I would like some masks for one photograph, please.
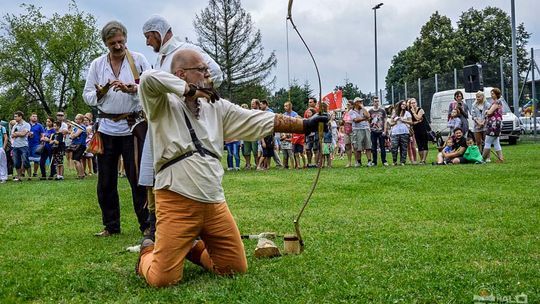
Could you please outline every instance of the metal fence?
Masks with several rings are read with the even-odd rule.
[[[417,79],[416,81],[401,83],[396,83],[387,85],[387,90],[381,90],[379,97],[382,96],[383,104],[394,104],[404,99],[414,97],[429,117],[431,110],[431,102],[434,93],[442,91],[459,89],[464,87],[464,78],[463,69],[455,69],[446,73],[436,74],[432,77],[424,79]],[[501,88],[504,99],[511,105],[512,95],[511,58],[500,58],[498,62],[482,63],[482,75],[484,87],[497,87]],[[519,105],[522,106],[526,101],[523,96],[528,95],[540,100],[540,90],[536,90],[534,97],[532,91],[531,73],[528,73],[528,81],[526,75],[520,75],[519,80]],[[530,62],[540,62],[540,50],[531,51],[535,59]],[[536,64],[536,83],[539,89],[540,89],[540,71]],[[530,68],[528,72],[532,72]]]

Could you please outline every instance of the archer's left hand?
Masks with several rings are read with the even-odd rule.
[[[324,132],[328,132],[328,124],[327,124],[329,120],[328,114],[324,113],[320,115],[316,114],[310,117],[310,118],[303,121],[304,133],[307,134],[318,131],[318,124],[323,122],[324,126]]]

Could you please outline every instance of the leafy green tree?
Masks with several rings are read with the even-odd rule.
[[[420,36],[416,39],[412,45],[401,51],[394,57],[386,77],[387,91],[390,92],[393,85],[396,91],[404,91],[404,82],[411,83],[416,83],[418,77],[422,79],[446,72],[451,71],[455,68],[461,68],[463,65],[463,57],[460,53],[461,46],[458,42],[456,33],[452,26],[450,19],[435,12],[421,29]],[[415,90],[416,86],[414,85],[409,88],[410,93]]]
[[[220,66],[224,74],[224,81],[219,90],[230,100],[235,100],[238,93],[243,89],[258,85],[267,86],[266,81],[277,61],[274,50],[266,59],[263,54],[262,37],[260,30],[255,29],[250,14],[242,8],[240,0],[209,0],[208,6],[197,15],[193,23],[198,39],[198,43],[204,51],[208,53]]]
[[[284,112],[283,105],[285,102],[290,100],[293,106],[293,110],[302,116],[304,112],[307,108],[309,98],[312,97],[313,90],[311,88],[307,80],[302,86],[298,84],[297,80],[293,80],[289,89],[282,88],[274,93],[274,97],[272,101],[271,106],[276,112],[280,113]],[[290,92],[290,98],[288,97]]]
[[[426,78],[442,72],[450,71],[455,68],[463,66],[463,56],[460,52],[460,46],[457,42],[455,31],[452,26],[451,21],[448,17],[440,15],[437,11],[430,17],[428,22],[421,28],[420,35],[413,44],[413,52],[410,57],[412,64],[411,74],[405,79],[408,81],[413,81],[419,78]]]
[[[242,87],[242,89],[238,91],[234,99],[234,102],[240,104],[245,103],[249,105],[252,98],[256,98],[260,100],[269,98],[267,97],[272,95],[268,88],[262,85],[258,84],[252,84],[254,85],[249,85]]]
[[[358,86],[346,80],[346,81],[344,86],[339,86],[339,85],[335,87],[335,90],[341,89],[342,91],[343,97],[347,99],[348,100],[352,100],[356,97],[366,98],[365,97],[365,93],[364,95],[358,87]]]
[[[435,12],[421,30],[420,35],[411,46],[399,52],[393,59],[386,78],[387,91],[391,94],[391,87],[394,86],[395,91],[404,92],[404,81],[409,84],[409,95],[417,89],[416,82],[418,78],[424,79],[430,78],[435,74],[451,73],[454,68],[460,69],[465,65],[477,63],[486,63],[485,68],[494,63],[498,67],[490,70],[495,70],[498,78],[498,68],[499,57],[509,58],[511,54],[511,24],[510,17],[499,8],[488,7],[483,10],[470,9],[461,15],[457,29],[453,28],[450,19]],[[523,72],[527,69],[529,64],[526,46],[530,35],[525,29],[524,25],[520,24],[517,28],[518,61],[519,71]],[[453,87],[453,79],[439,77],[438,87]],[[427,82],[423,91],[434,91],[434,83]],[[505,65],[506,75],[511,75],[510,67]],[[484,72],[484,79],[486,84],[486,72]]]
[[[472,8],[462,13],[458,25],[457,34],[461,51],[464,57],[465,65],[479,63],[498,63],[500,57],[509,58],[512,54],[511,31],[511,19],[509,15],[501,9],[496,7],[487,7],[481,11]],[[526,46],[531,35],[526,31],[523,22],[516,27],[516,34],[518,65],[518,69],[520,73],[527,70],[529,63]]]
[[[46,113],[50,114],[58,109],[65,109],[71,106],[71,110],[79,111],[88,110],[82,101],[82,93],[84,84],[83,73],[91,60],[99,55],[103,49],[93,16],[79,11],[74,1],[70,3],[68,13],[64,15],[55,14],[49,19],[41,13],[41,8],[26,4],[21,5],[27,11],[19,16],[6,14],[0,25],[1,32],[0,37],[0,80],[4,89],[3,94],[7,92],[11,94],[7,99],[11,99],[13,95],[22,97],[27,100],[29,105],[35,104]]]

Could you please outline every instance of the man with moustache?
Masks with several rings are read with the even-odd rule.
[[[275,132],[308,133],[317,129],[319,123],[327,124],[327,116],[314,116],[307,120],[264,111],[251,111],[220,98],[211,86],[209,69],[200,53],[192,50],[180,50],[174,56],[172,66],[173,74],[155,70],[145,72],[141,78],[140,94],[151,128],[154,151],[156,210],[157,221],[156,242],[146,238],[142,243],[136,270],[151,286],[162,287],[177,283],[183,278],[183,265],[186,258],[219,276],[247,272],[247,262],[243,245],[237,225],[228,208],[221,183],[224,173],[220,159],[222,155],[224,138],[243,138],[253,140]]]
[[[127,50],[126,46],[127,38],[127,31],[124,25],[117,21],[111,21],[104,26],[101,32],[102,39],[109,52],[95,59],[90,65],[83,94],[83,98],[88,105],[98,108],[98,129],[103,143],[104,153],[97,156],[99,172],[97,186],[98,201],[102,212],[103,230],[95,235],[101,237],[106,237],[120,233],[120,209],[117,185],[118,181],[118,160],[122,156],[126,172],[131,188],[134,209],[138,219],[140,232],[144,232],[148,227],[148,211],[146,207],[146,188],[137,185],[137,171],[145,135],[139,134],[136,139],[132,132],[132,127],[141,120],[140,113],[142,109],[138,95],[138,81],[141,73],[151,67],[143,54]]]
[[[222,81],[222,72],[218,64],[207,54],[199,47],[193,44],[181,41],[180,38],[173,35],[172,28],[168,21],[162,16],[155,14],[150,17],[144,24],[142,28],[143,33],[146,39],[146,44],[151,47],[158,55],[153,68],[165,72],[172,73],[171,68],[172,59],[177,51],[185,49],[190,49],[201,53],[210,70],[211,77],[214,87],[218,87]],[[149,225],[149,230],[145,237],[155,240],[155,201],[153,191],[154,179],[152,143],[151,132],[147,132],[142,154],[140,174],[138,182],[140,186],[147,186],[147,195],[149,215],[148,221]]]

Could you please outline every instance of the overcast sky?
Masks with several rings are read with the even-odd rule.
[[[293,19],[313,52],[321,73],[323,95],[347,79],[358,86],[364,92],[375,91],[374,68],[374,24],[372,7],[381,1],[325,0],[295,0],[293,7]],[[410,45],[419,34],[421,26],[427,22],[432,13],[436,11],[450,18],[455,26],[460,14],[471,7],[481,9],[489,5],[499,7],[510,14],[510,0],[387,0],[377,12],[378,43],[379,88],[384,88],[384,80],[393,56]],[[143,53],[152,64],[155,60],[155,55],[150,48],[146,46],[141,26],[152,13],[161,14],[169,20],[176,35],[196,41],[192,23],[195,16],[209,3],[204,0],[155,0],[151,1],[137,0],[132,1],[110,0],[78,0],[79,9],[97,16],[98,28],[114,18],[122,22],[128,27],[128,44],[130,49]],[[275,49],[278,63],[272,74],[277,77],[274,90],[288,86],[286,47],[286,28],[287,0],[242,0],[243,6],[251,15],[256,27],[261,30],[266,56]],[[293,30],[289,26],[290,77],[303,84],[306,80],[310,82],[315,94],[319,94],[315,70],[307,52]],[[516,23],[524,23],[527,31],[532,34],[528,46],[540,50],[540,19],[537,15],[539,0],[516,0]],[[22,2],[34,4],[43,8],[43,13],[49,15],[55,12],[63,13],[67,11],[68,0],[48,0],[42,1],[28,0]],[[7,0],[0,0],[3,15],[7,13],[19,14],[21,1]]]

